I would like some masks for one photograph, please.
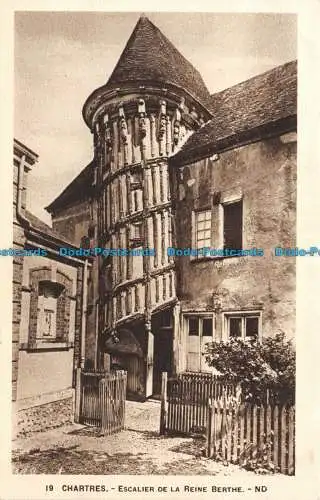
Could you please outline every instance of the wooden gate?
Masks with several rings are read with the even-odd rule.
[[[220,377],[212,374],[200,373],[190,373],[186,372],[178,375],[177,377],[167,379],[167,374],[163,372],[162,385],[161,410],[160,433],[175,433],[188,434],[196,432],[204,434],[207,426],[207,421],[208,403],[209,399],[220,399],[222,396],[228,399],[232,398],[237,399],[239,395],[240,386],[234,382],[227,383]]]
[[[117,371],[109,373],[101,372],[86,372],[78,368],[77,373],[76,403],[75,416],[75,421],[86,425],[99,427],[102,433],[108,435],[119,431],[124,428],[126,391],[127,373],[123,371]]]

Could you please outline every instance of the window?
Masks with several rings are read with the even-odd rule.
[[[143,227],[142,223],[135,223],[131,225],[130,236],[130,240],[131,246],[142,246],[143,242]]]
[[[240,314],[226,314],[225,316],[227,336],[228,338],[232,338],[251,339],[258,338],[260,333],[260,325],[261,313],[248,313]]]
[[[196,212],[195,217],[196,229],[195,227],[196,239],[196,245],[197,249],[205,247],[211,247],[211,211],[206,209],[206,211]]]
[[[224,222],[223,226],[224,238],[224,248],[238,250],[242,249],[242,200],[236,202],[223,205],[223,214]]]
[[[130,178],[130,183],[131,197],[132,208],[133,212],[143,210],[143,199],[142,180],[141,173],[139,172],[134,172],[136,173],[131,173]]]
[[[160,328],[172,328],[172,311],[170,310],[164,310],[166,311],[162,311],[160,315]]]
[[[205,336],[212,336],[213,331],[213,327],[212,318],[203,318],[202,323],[202,335]]]
[[[74,336],[74,330],[75,312],[76,304],[73,292],[75,285],[74,281],[55,266],[43,266],[30,269],[29,285],[30,283],[30,300],[28,324],[28,341],[21,343],[21,348],[34,350],[43,349],[69,348],[73,344]]]
[[[41,341],[45,342],[48,341],[53,341],[56,339],[57,327],[57,301],[63,289],[63,287],[55,283],[48,281],[39,281],[39,287],[38,306],[37,308],[38,312],[37,333],[36,338]]]
[[[189,336],[199,336],[200,334],[203,336],[212,336],[213,329],[213,325],[212,318],[193,317],[189,317],[188,320],[188,332]]]
[[[199,318],[194,318],[190,317],[188,321],[188,332],[189,336],[199,336]]]
[[[212,341],[213,335],[213,317],[211,316],[198,314],[186,317],[187,333],[187,371],[202,371],[206,372],[211,371],[211,368],[207,365],[204,354],[206,344]]]
[[[142,189],[142,183],[141,174],[138,172],[134,172],[136,173],[131,173],[130,186],[131,190]]]

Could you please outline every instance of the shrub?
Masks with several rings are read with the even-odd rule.
[[[257,403],[266,403],[266,394],[270,403],[281,404],[285,403],[294,404],[295,398],[295,351],[291,341],[285,339],[283,332],[271,337],[265,338],[261,341],[254,339],[250,341],[234,338],[227,342],[214,342],[207,344],[205,354],[207,363],[218,370],[226,379],[235,379],[240,382],[245,400]]]

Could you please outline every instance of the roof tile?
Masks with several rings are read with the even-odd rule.
[[[210,101],[210,94],[200,74],[192,65],[174,46],[165,36],[147,17],[141,16],[122,53],[118,62],[107,83],[107,87],[114,88],[129,81],[144,84],[148,82],[156,82],[164,84],[172,84],[181,87],[190,94],[205,105]]]
[[[227,138],[231,138],[253,129],[277,122],[287,118],[296,116],[297,112],[297,61],[291,61],[217,93],[212,95],[210,108],[213,118],[192,135],[182,148],[174,157],[174,163],[184,162],[196,156],[198,152],[206,146],[213,152],[218,149],[220,143],[225,142]]]

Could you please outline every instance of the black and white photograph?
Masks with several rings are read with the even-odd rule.
[[[12,240],[8,248],[1,248],[1,260],[12,263],[12,351],[11,472],[15,477],[51,475],[41,486],[42,497],[71,498],[153,497],[168,494],[183,498],[191,494],[225,496],[235,493],[254,496],[267,492],[265,478],[293,479],[296,474],[296,425],[297,267],[302,259],[316,260],[320,255],[319,237],[304,245],[297,237],[299,199],[298,142],[298,85],[300,74],[298,51],[298,15],[286,12],[199,12],[118,11],[42,11],[22,10],[14,12],[14,81],[13,198]],[[185,478],[173,487],[168,476]],[[167,485],[148,479],[166,476]],[[93,483],[81,480],[82,476],[93,476]],[[190,478],[203,476],[201,483]]]
[[[13,398],[17,411],[13,466],[16,473],[61,474],[134,474],[208,474],[252,472],[295,474],[295,288],[296,206],[297,92],[296,16],[287,14],[155,14],[41,13],[23,12],[15,14],[16,129],[19,133],[14,142],[14,248],[25,255],[13,257]],[[239,30],[238,46],[227,36]],[[91,89],[83,103],[79,97],[84,89]],[[35,213],[47,210],[47,222]],[[197,68],[197,60],[205,72],[206,81]],[[78,144],[86,132],[86,144]],[[83,127],[78,124],[82,109]]]

